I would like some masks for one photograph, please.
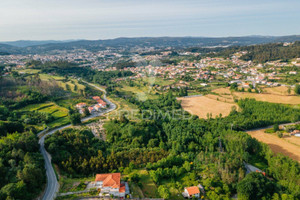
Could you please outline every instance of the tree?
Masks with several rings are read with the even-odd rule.
[[[260,199],[265,198],[270,198],[273,194],[276,189],[274,184],[270,181],[263,175],[261,173],[255,172],[251,172],[240,182],[239,182],[237,186],[238,198],[244,200]]]
[[[274,132],[280,131],[279,130],[279,125],[278,124],[274,124],[274,127],[273,125]]]
[[[90,114],[90,113],[87,107],[85,107],[84,110],[83,114],[85,115],[83,116],[89,116]]]
[[[230,85],[230,89],[237,90],[238,86],[238,84],[236,83],[234,83]]]
[[[298,84],[296,85],[294,90],[297,95],[300,95],[300,84]]]
[[[66,86],[66,90],[71,91],[71,88],[69,84],[64,85]]]
[[[170,198],[170,194],[169,190],[166,186],[162,185],[158,187],[158,192],[161,197],[165,199],[169,199]]]
[[[140,180],[140,176],[136,173],[132,173],[134,174],[130,175],[130,180],[135,183],[138,183]]]
[[[73,124],[71,125],[76,125],[81,124],[81,115],[79,113],[75,112],[75,113],[69,115],[71,123]]]
[[[288,94],[291,94],[291,87],[288,87],[288,91],[287,89]]]

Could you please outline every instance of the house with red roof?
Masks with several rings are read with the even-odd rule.
[[[186,187],[184,188],[184,192],[182,194],[184,197],[189,198],[195,197],[198,198],[200,197],[200,192],[199,187],[195,186],[191,186],[193,187]]]
[[[107,174],[97,174],[95,180],[95,186],[101,190],[99,196],[103,196],[112,195],[116,197],[125,198],[125,194],[126,190],[125,184],[122,184],[120,180],[121,178],[121,174],[119,173],[111,173]]]
[[[98,100],[102,99],[98,96],[93,96],[92,98],[97,101]]]
[[[106,102],[103,100],[98,96],[93,96],[95,97],[91,97],[96,101],[97,101],[98,105],[102,107],[103,108],[107,107],[106,106]]]
[[[81,103],[76,104],[76,108],[78,109],[82,109],[82,108],[86,107],[86,103],[81,102]]]
[[[94,107],[93,106],[89,106],[88,109],[91,114],[93,111],[95,111]]]

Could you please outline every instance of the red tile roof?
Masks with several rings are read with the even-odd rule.
[[[98,96],[91,97],[95,100],[100,100],[102,99]]]
[[[112,173],[110,174],[97,174],[96,177],[95,181],[97,182],[98,181],[102,181],[103,183],[103,187],[109,187],[116,188],[120,188],[120,180],[121,174],[119,173]]]
[[[189,195],[199,194],[200,192],[198,187],[197,186],[193,186],[191,187],[187,187],[186,189]]]
[[[121,184],[119,191],[121,193],[125,193],[126,189],[125,184]]]
[[[81,103],[83,102],[76,104],[77,107],[82,106],[80,107],[86,106],[86,103]]]

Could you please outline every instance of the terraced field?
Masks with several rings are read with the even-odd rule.
[[[67,85],[69,85],[72,92],[78,92],[80,90],[82,90],[86,87],[83,85],[78,83],[78,80],[74,79],[71,79],[67,81],[64,81],[64,77],[51,75],[45,74],[39,74],[41,79],[47,81],[55,80],[58,84],[60,86],[65,90],[67,90]],[[75,85],[77,85],[77,91],[75,91]]]
[[[46,125],[50,128],[52,128],[58,126],[60,126],[66,124],[70,122],[68,116],[68,109],[59,106],[52,102],[48,102],[48,103],[35,104],[29,105],[19,110],[20,111],[36,111],[43,112],[51,114],[54,118],[55,120]]]

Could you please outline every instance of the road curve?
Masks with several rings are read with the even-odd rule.
[[[39,140],[41,154],[43,155],[45,162],[46,173],[47,179],[47,185],[42,200],[53,200],[56,196],[57,193],[59,189],[59,184],[56,177],[53,167],[51,163],[51,156],[45,149],[44,145],[45,137],[54,133],[57,131],[67,128],[71,126],[71,124],[69,124],[52,130],[44,134],[47,131],[43,131],[37,134],[39,136],[43,135]],[[103,92],[104,93],[103,98],[107,103],[110,106],[105,111],[94,114],[82,119],[82,122],[86,121],[93,118],[100,116],[104,114],[112,111],[116,109],[116,105],[110,101],[106,98],[106,93],[105,89],[103,89],[93,84],[84,81],[85,83],[90,85]]]

